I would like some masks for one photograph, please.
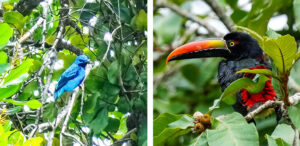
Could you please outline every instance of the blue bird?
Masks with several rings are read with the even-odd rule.
[[[77,86],[79,86],[85,77],[85,68],[88,63],[89,63],[89,59],[88,56],[84,55],[80,55],[76,57],[76,58],[72,65],[71,65],[63,72],[58,81],[58,83],[56,87],[54,97],[55,97],[55,101],[65,92],[70,92],[74,90]]]

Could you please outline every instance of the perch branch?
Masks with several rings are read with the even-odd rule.
[[[282,106],[284,104],[283,101],[268,101],[256,109],[249,113],[245,116],[245,119],[248,121],[252,119],[258,114],[264,110],[268,108],[279,106]],[[290,97],[289,96],[290,103],[294,105],[298,103],[300,100],[300,93],[296,93],[296,94]]]

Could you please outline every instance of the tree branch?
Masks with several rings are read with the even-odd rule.
[[[266,109],[279,106],[281,107],[284,104],[283,101],[267,101],[267,102],[260,106],[256,109],[251,112],[248,113],[245,117],[246,120],[249,121],[252,119],[258,114]],[[300,100],[300,93],[296,93],[296,94],[290,97],[289,96],[290,103],[294,105],[298,103]]]
[[[233,27],[234,25],[233,21],[227,16],[224,9],[219,5],[217,1],[213,0],[205,0],[205,1],[212,9],[215,13],[220,19],[224,24],[229,31],[234,31]]]
[[[202,26],[206,28],[210,34],[212,34],[217,37],[223,37],[224,35],[223,33],[216,31],[216,29],[214,28],[207,22],[198,18],[197,16],[186,11],[181,9],[181,8],[174,4],[167,1],[161,0],[157,0],[156,5],[156,6],[161,7],[169,8],[170,9],[183,17],[184,17],[192,21],[197,23]]]

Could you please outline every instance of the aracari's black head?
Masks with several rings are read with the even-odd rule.
[[[170,53],[167,59],[166,63],[173,60],[189,59],[194,58],[217,57],[221,57],[225,58],[229,60],[239,60],[247,58],[259,58],[263,55],[263,51],[262,50],[259,46],[257,41],[248,34],[247,33],[239,32],[233,32],[224,36],[224,40],[205,40],[193,42],[184,45],[179,47]]]
[[[241,32],[232,32],[230,33],[229,33],[224,36],[224,41],[225,39],[228,48],[231,52],[226,58],[229,60],[240,60],[246,58],[255,58],[260,57],[263,55],[263,51],[262,50],[259,46],[258,42],[252,37],[249,34]]]

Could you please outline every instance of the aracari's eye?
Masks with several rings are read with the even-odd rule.
[[[235,42],[231,41],[233,42],[229,42],[229,46],[232,47],[235,45]]]

